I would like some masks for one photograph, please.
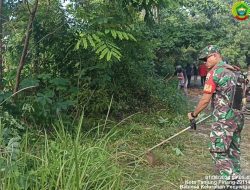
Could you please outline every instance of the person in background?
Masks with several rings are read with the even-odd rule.
[[[203,87],[204,86],[207,74],[208,70],[207,72],[207,68],[205,64],[206,63],[202,63],[199,67],[199,74],[201,78],[201,86]]]
[[[198,70],[195,64],[193,64],[193,69],[194,81],[196,84],[198,74]]]
[[[185,71],[181,68],[183,67],[179,65],[176,67],[176,73],[178,80],[178,89],[183,89],[186,96],[187,94],[187,79]]]
[[[192,68],[189,63],[188,65],[187,63],[187,67],[186,65],[185,69],[187,77],[187,87],[189,88],[190,87],[192,72]]]

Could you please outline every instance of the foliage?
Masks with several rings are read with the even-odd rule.
[[[24,124],[19,121],[1,107],[0,110],[1,115],[0,120],[0,155],[7,159],[7,156],[9,160],[16,160],[18,157],[20,153],[20,149],[21,133],[23,132],[24,128]],[[0,170],[4,170],[4,163],[1,162],[3,161],[0,157],[0,166],[1,166]]]
[[[208,1],[178,1],[174,2],[167,0],[132,1],[128,0],[124,1],[111,0],[107,1],[78,1],[70,0],[66,6],[62,6],[59,1],[46,1],[40,2],[37,14],[33,26],[28,55],[22,74],[22,80],[21,87],[32,85],[38,86],[36,88],[19,95],[18,99],[9,111],[24,119],[28,123],[39,123],[45,126],[57,118],[57,113],[64,113],[67,118],[77,118],[83,109],[88,119],[94,121],[94,125],[106,117],[111,102],[110,114],[114,116],[133,112],[141,109],[148,110],[155,110],[158,106],[165,107],[168,112],[180,113],[185,111],[185,99],[176,88],[177,82],[172,79],[176,65],[198,64],[197,57],[199,50],[208,44],[214,43],[220,45],[225,58],[231,63],[244,66],[249,53],[249,43],[245,40],[250,32],[246,30],[237,31],[244,24],[234,21],[228,10],[228,3],[216,0]],[[4,23],[4,41],[6,48],[4,53],[5,67],[4,78],[5,84],[4,97],[11,92],[15,82],[16,70],[23,46],[23,40],[29,14],[27,4],[9,1],[4,7],[8,12],[9,19]],[[237,38],[233,37],[237,34]]]
[[[179,131],[180,128],[186,125],[187,99],[177,88],[177,81],[174,75],[176,65],[198,64],[197,57],[201,48],[209,44],[216,44],[220,46],[225,59],[230,63],[245,66],[249,57],[249,30],[244,30],[246,23],[235,21],[232,17],[228,1],[180,0],[176,1],[166,0],[68,0],[67,5],[62,6],[61,1],[39,1],[38,10],[32,28],[26,62],[22,72],[20,88],[35,86],[8,99],[15,85],[16,72],[22,51],[29,16],[33,1],[10,1],[4,1],[3,45],[4,49],[3,55],[4,65],[3,76],[4,86],[0,95],[0,102],[5,101],[0,111],[0,189],[150,189],[156,184],[151,184],[155,177],[151,172],[153,168],[147,167],[143,158],[138,158],[138,152],[144,152],[147,148]],[[158,182],[157,189],[165,189],[167,183],[171,189],[176,189],[175,185],[183,180],[183,166],[190,165],[190,157],[195,157],[200,166],[205,154],[198,155],[196,150],[190,153],[184,149],[191,149],[186,144],[199,140],[198,138],[192,139],[187,135],[171,144],[165,145],[157,152],[159,156],[157,172]],[[127,115],[137,112],[145,112],[126,125],[113,125],[114,120],[125,121]],[[193,176],[193,166],[185,172]],[[198,150],[202,141],[195,144]],[[23,133],[27,127],[27,134]],[[78,120],[80,125],[75,126]],[[90,135],[84,134],[88,131]]]
[[[48,189],[101,189],[118,189],[121,185],[122,172],[116,163],[112,162],[112,158],[106,147],[108,140],[108,136],[100,140],[94,140],[88,141],[79,133],[82,123],[80,123],[76,129],[78,131],[75,138],[71,137],[68,133],[64,131],[63,126],[55,127],[55,135],[51,137],[48,136],[46,132],[40,132],[38,135],[27,132],[24,136],[22,143],[18,145],[20,153],[18,157],[22,159],[11,160],[8,147],[17,147],[13,139],[11,139],[8,145],[5,149],[1,149],[0,160],[0,185],[0,189],[41,189],[45,187]],[[0,131],[0,136],[2,136],[2,131]]]
[[[148,148],[174,134],[187,125],[186,117],[181,115],[171,116],[163,110],[156,113],[135,115],[124,123],[116,126],[109,125],[109,130],[108,134],[103,134],[101,128],[97,127],[91,132],[83,133],[84,125],[82,125],[85,118],[81,117],[80,122],[76,125],[69,124],[69,127],[63,125],[64,122],[60,119],[52,126],[52,130],[48,131],[29,128],[23,135],[19,145],[19,153],[16,159],[11,159],[6,149],[1,149],[0,160],[0,189],[40,189],[45,187],[48,189],[120,189],[149,189],[157,181],[157,187],[162,188],[171,183],[177,186],[189,178],[196,179],[202,176],[208,175],[209,151],[198,155],[197,152],[202,150],[201,145],[205,146],[204,138],[199,136],[193,138],[189,132],[160,147],[154,151],[157,159],[156,164],[152,167],[148,165],[144,156],[138,156]],[[161,126],[163,125],[156,119],[161,117],[173,121],[172,125]],[[193,160],[200,167],[195,167],[191,164]],[[72,128],[74,132],[70,133],[65,128]],[[173,188],[170,184],[166,190],[170,190]]]

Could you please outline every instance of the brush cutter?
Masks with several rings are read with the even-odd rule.
[[[152,164],[152,160],[154,160],[153,156],[154,158],[154,156],[152,152],[151,151],[156,148],[169,141],[175,137],[190,129],[192,129],[196,130],[196,124],[198,124],[206,120],[212,116],[213,115],[210,115],[206,117],[201,119],[200,120],[196,122],[195,119],[191,120],[190,119],[190,123],[191,123],[189,127],[186,128],[172,136],[158,144],[147,150],[146,154],[147,156],[147,160],[150,161],[148,162]]]

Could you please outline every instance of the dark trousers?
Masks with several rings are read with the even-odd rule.
[[[187,75],[188,84],[187,85],[189,88],[191,80],[191,75]]]
[[[206,79],[206,76],[201,76],[201,84],[203,87]]]

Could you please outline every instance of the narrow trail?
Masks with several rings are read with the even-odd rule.
[[[151,164],[151,168],[147,166],[142,169],[145,176],[145,188],[139,188],[141,189],[164,190],[177,190],[187,182],[203,181],[207,181],[205,177],[215,175],[214,166],[211,156],[208,149],[209,140],[209,136],[211,129],[211,124],[212,120],[208,118],[208,120],[197,125],[197,130],[191,130],[182,135],[171,140],[165,147],[159,148],[154,150],[155,164]],[[242,154],[241,158],[242,170],[241,176],[250,177],[250,155],[249,151],[250,147],[250,120],[245,120],[245,126],[242,132],[242,140],[241,144]],[[203,89],[200,86],[200,82],[199,78],[196,82],[192,79],[191,83],[192,83],[187,95],[189,110],[193,110],[202,96]],[[210,105],[203,113],[205,115],[211,114]],[[182,153],[176,154],[177,147]],[[192,187],[184,189],[189,189],[194,190]],[[205,190],[213,189],[212,185],[211,188]],[[179,132],[181,129],[177,129]]]
[[[241,146],[242,152],[242,156],[241,160],[242,168],[242,175],[246,176],[250,176],[250,155],[249,151],[250,147],[250,129],[249,131],[250,126],[250,98],[249,95],[247,99],[249,100],[247,105],[247,109],[249,110],[246,114],[245,112],[245,127],[242,134],[242,148]],[[250,81],[250,73],[248,70],[248,78]]]
[[[242,142],[241,146],[242,152],[241,162],[242,166],[242,175],[246,176],[250,176],[250,155],[249,151],[250,147],[250,129],[249,131],[250,125],[250,119],[248,115],[248,118],[245,119],[245,123],[244,128],[242,134]]]
[[[245,176],[250,176],[250,155],[249,151],[250,147],[250,129],[249,131],[250,125],[250,115],[245,115],[245,123],[244,128],[242,132],[241,151],[241,163],[242,171],[241,175],[247,177]],[[202,95],[202,90],[199,86],[199,81],[196,81],[195,85],[190,89],[188,91],[188,98],[191,106],[196,105],[198,102]],[[210,122],[208,122],[201,124],[197,129],[197,135],[202,136],[208,139],[209,138],[210,128]],[[208,107],[208,109],[205,110],[206,113],[210,114],[211,112]]]

